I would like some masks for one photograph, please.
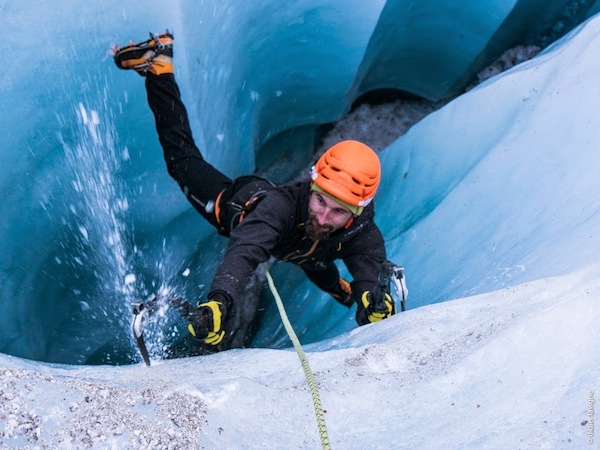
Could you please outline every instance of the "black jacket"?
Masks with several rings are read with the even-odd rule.
[[[339,281],[339,272],[333,261],[341,258],[353,277],[352,286],[353,298],[360,308],[360,297],[363,292],[374,288],[381,265],[386,259],[384,240],[380,231],[374,222],[374,207],[372,203],[366,207],[361,215],[355,218],[350,226],[337,231],[328,238],[321,241],[314,241],[305,235],[305,225],[308,218],[308,206],[310,181],[283,185],[269,190],[253,211],[246,216],[231,232],[228,247],[224,258],[215,275],[211,288],[211,294],[217,291],[226,293],[235,301],[246,285],[251,275],[258,265],[273,256],[280,260],[297,264],[319,288],[329,292]]]
[[[223,235],[230,237],[228,249],[214,279],[209,297],[219,290],[234,301],[239,297],[257,266],[272,256],[299,265],[316,285],[327,292],[335,292],[339,282],[339,273],[333,261],[342,259],[353,277],[352,288],[354,301],[358,303],[358,312],[362,312],[360,297],[364,291],[374,289],[379,270],[386,257],[382,235],[373,221],[374,207],[370,204],[349,228],[340,230],[324,241],[315,242],[305,236],[305,225],[308,215],[309,181],[276,187],[267,181],[253,176],[241,177],[233,181],[204,160],[193,139],[186,110],[181,100],[173,74],[154,75],[148,74],[146,78],[148,101],[155,118],[157,130],[169,173],[175,179],[194,208]],[[259,190],[268,190],[266,194],[251,213],[247,214],[238,226],[240,211],[235,205],[243,205]],[[358,323],[365,322],[357,316]]]

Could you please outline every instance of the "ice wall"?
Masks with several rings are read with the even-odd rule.
[[[0,80],[0,150],[3,161],[0,182],[1,202],[0,352],[33,359],[69,363],[126,362],[135,357],[128,334],[128,303],[162,287],[173,288],[193,299],[203,294],[224,244],[199,220],[166,174],[140,78],[135,74],[116,71],[107,51],[113,44],[146,38],[148,31],[173,30],[176,37],[176,70],[198,142],[207,159],[232,176],[255,171],[283,180],[295,174],[311,160],[316,128],[343,116],[357,97],[376,89],[393,89],[435,100],[458,94],[479,70],[514,43],[548,43],[565,33],[596,8],[593,2],[537,1],[433,2],[385,1],[361,2],[302,1],[284,5],[277,1],[230,2],[214,1],[145,2],[63,2],[60,8],[27,0],[0,4],[7,35],[0,46],[4,67]],[[297,291],[283,283],[282,295],[289,298],[291,315],[307,340],[315,340],[353,327],[352,314],[333,306],[303,282]],[[384,216],[387,238],[394,240],[431,211],[437,194],[452,188],[454,180],[440,179],[441,187],[431,198]],[[456,178],[469,169],[481,154],[476,151],[457,154]],[[388,172],[378,201],[395,205],[397,194]],[[390,150],[383,153],[388,166],[405,169],[407,154]],[[282,339],[268,320],[260,345],[273,345]],[[298,273],[279,266],[280,279],[296,279]],[[438,279],[448,278],[453,268],[435,266]],[[469,293],[482,284],[473,279],[459,289]],[[426,282],[420,280],[411,292],[418,300]],[[390,256],[402,264],[404,257],[394,245]],[[439,162],[423,160],[425,167],[438,167]],[[422,175],[411,166],[411,180]],[[409,186],[402,195],[408,198],[413,192]],[[164,339],[177,332],[168,327]],[[314,317],[326,317],[316,325]],[[441,294],[430,301],[445,300]]]

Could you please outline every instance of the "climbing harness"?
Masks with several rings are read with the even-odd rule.
[[[217,230],[221,235],[228,236],[234,228],[238,226],[248,214],[250,214],[265,197],[269,190],[277,186],[270,181],[253,175],[237,177],[232,184],[220,191],[215,200],[213,209]]]
[[[232,230],[243,221],[244,217],[254,210],[260,201],[264,198],[267,193],[267,190],[259,190],[248,200],[242,205],[232,202],[228,203],[230,209],[234,212],[233,216],[230,221],[229,229]]]
[[[323,449],[331,449],[318,389],[316,382],[299,340],[293,329],[289,320],[282,301],[272,279],[266,264],[263,264],[264,271],[268,282],[269,287],[276,301],[277,306],[285,328],[293,344],[299,358],[312,395],[313,403],[316,416],[319,433]]]

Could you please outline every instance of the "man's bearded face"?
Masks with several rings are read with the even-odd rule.
[[[313,191],[310,196],[309,203],[309,216],[306,227],[306,233],[308,237],[314,240],[320,240],[328,238],[334,232],[344,227],[353,216],[349,210],[333,199],[323,194]]]

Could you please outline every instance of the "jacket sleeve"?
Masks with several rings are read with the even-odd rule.
[[[277,191],[273,191],[268,193],[252,212],[231,232],[227,249],[224,257],[213,280],[209,294],[218,291],[225,292],[235,301],[244,289],[252,274],[259,264],[268,260],[273,250],[283,235],[287,234],[295,222],[295,212],[294,203],[287,198],[287,194]]]
[[[386,259],[386,253],[384,239],[378,227],[373,222],[366,231],[353,238],[347,245],[343,256],[343,260],[353,279],[351,284],[353,300],[358,305],[358,310],[362,310],[361,296],[366,291],[371,291],[376,286],[377,280],[381,266]]]
[[[315,284],[317,287],[326,292],[330,292],[336,288],[339,284],[340,273],[336,265],[333,262],[324,269],[318,270],[312,270],[305,267],[301,267],[311,282]]]

